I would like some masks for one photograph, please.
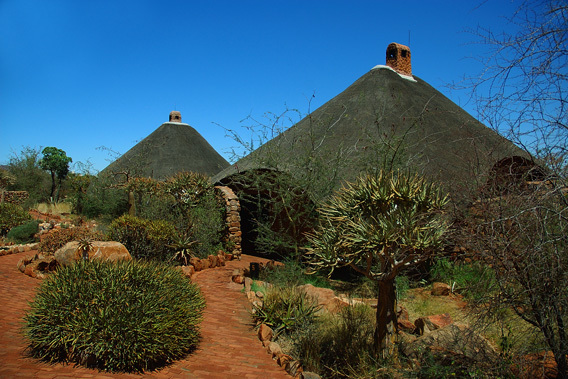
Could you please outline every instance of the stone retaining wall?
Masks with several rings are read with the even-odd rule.
[[[26,191],[4,191],[1,196],[3,197],[3,201],[9,203],[17,204],[21,204],[26,200],[29,198],[29,193]]]
[[[228,232],[228,241],[234,246],[230,253],[239,259],[242,253],[241,240],[242,242],[242,234],[240,220],[241,222],[240,215],[241,208],[239,200],[231,188],[224,186],[218,186],[214,187],[219,191],[225,200],[226,212],[226,216],[225,220]]]

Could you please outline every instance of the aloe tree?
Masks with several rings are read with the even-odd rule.
[[[396,305],[395,278],[402,269],[423,261],[435,253],[448,226],[441,210],[447,202],[447,196],[443,195],[438,187],[419,176],[406,174],[399,171],[390,173],[381,171],[361,177],[354,183],[348,183],[320,208],[321,222],[318,228],[307,236],[312,246],[307,250],[312,266],[316,271],[328,269],[330,274],[337,267],[348,266],[377,283],[379,291],[374,339],[377,357],[386,358],[394,352],[395,333],[397,324]]]

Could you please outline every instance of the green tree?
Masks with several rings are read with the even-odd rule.
[[[47,200],[49,193],[49,175],[40,168],[39,163],[41,152],[41,148],[33,148],[25,145],[20,152],[12,152],[8,165],[8,172],[16,179],[12,184],[8,184],[7,190],[28,191],[29,197],[26,206],[33,206],[33,204]]]
[[[55,147],[47,147],[42,150],[43,158],[38,162],[41,168],[50,172],[52,181],[50,197],[51,197],[52,201],[58,201],[59,191],[62,182],[67,176],[69,172],[69,165],[72,161],[71,157],[67,157],[66,152]],[[56,177],[58,181],[56,186]],[[55,192],[57,187],[57,193]]]
[[[322,218],[318,229],[308,235],[311,245],[308,251],[312,267],[316,270],[329,269],[330,273],[337,267],[348,266],[377,283],[379,291],[374,339],[376,353],[378,357],[386,358],[394,354],[395,330],[397,325],[395,279],[398,273],[406,267],[417,264],[429,258],[435,253],[448,226],[441,210],[448,201],[436,185],[426,182],[424,178],[417,175],[409,175],[398,171],[390,173],[381,171],[361,177],[355,182],[347,184],[319,209]]]

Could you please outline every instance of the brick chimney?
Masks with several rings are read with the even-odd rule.
[[[182,114],[178,111],[171,111],[169,115],[169,122],[180,123],[182,122],[181,115]]]
[[[390,67],[400,74],[410,76],[412,76],[411,61],[411,55],[409,47],[396,43],[392,43],[388,45],[386,52],[386,65]]]

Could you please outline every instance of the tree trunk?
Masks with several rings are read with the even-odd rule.
[[[55,176],[55,171],[52,170],[51,173],[52,184],[51,185],[51,190],[50,199],[52,203],[54,201],[56,185]]]
[[[396,301],[395,282],[393,277],[392,279],[382,280],[378,281],[379,291],[376,318],[376,326],[374,340],[376,354],[378,358],[383,358],[392,357],[394,353],[395,343],[397,318],[396,311]]]
[[[131,216],[136,216],[135,196],[133,191],[129,191],[128,194],[128,214]]]

